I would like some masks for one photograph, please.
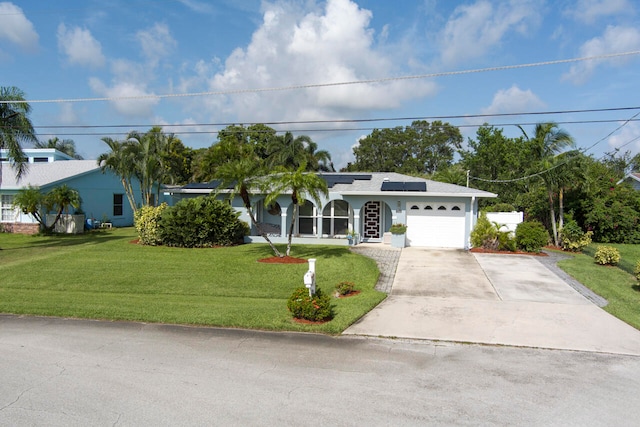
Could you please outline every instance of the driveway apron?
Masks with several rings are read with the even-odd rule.
[[[589,301],[541,263],[534,256],[478,254],[458,250],[415,248],[404,248],[401,253],[391,293],[385,301],[344,332],[346,334],[435,340],[625,354],[640,356],[640,331],[612,316]]]

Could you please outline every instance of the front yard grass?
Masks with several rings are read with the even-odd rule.
[[[594,255],[597,248],[600,244],[590,244],[583,252],[570,259],[559,261],[558,266],[594,292],[608,300],[608,305],[604,307],[606,311],[640,330],[640,288],[633,274],[636,262],[640,259],[640,245],[620,244],[606,244],[617,248],[621,255],[621,261],[617,267],[601,266],[594,262]]]
[[[254,244],[226,248],[194,249],[143,246],[130,243],[136,237],[134,228],[124,228],[73,236],[26,236],[0,233],[0,312],[6,313],[113,320],[121,320],[273,330],[308,331],[338,334],[385,298],[384,294],[373,289],[378,277],[378,270],[374,261],[339,246],[294,245],[292,255],[303,259],[316,258],[317,285],[326,292],[333,293],[335,284],[345,280],[355,282],[361,293],[355,297],[334,299],[336,315],[332,321],[321,325],[306,325],[293,322],[285,302],[296,287],[300,286],[309,264],[259,264],[258,259],[273,256],[268,245]]]

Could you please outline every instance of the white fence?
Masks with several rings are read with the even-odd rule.
[[[501,231],[510,231],[514,233],[516,229],[517,225],[523,222],[523,212],[487,212],[487,218],[490,222],[495,223],[499,225]]]

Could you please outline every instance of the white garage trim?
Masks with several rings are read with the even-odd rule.
[[[464,248],[466,240],[466,215],[464,203],[439,202],[418,202],[414,203],[408,202],[407,207],[407,241],[410,246],[439,247],[448,248]]]

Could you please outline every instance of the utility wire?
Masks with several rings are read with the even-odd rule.
[[[283,91],[342,86],[412,80],[451,76],[494,71],[498,71],[527,68],[579,62],[615,58],[640,54],[640,50],[584,57],[511,65],[483,68],[416,75],[370,79],[329,83],[307,84],[266,88],[240,89],[186,93],[171,94],[124,96],[114,97],[77,98],[55,99],[41,99],[18,101],[0,101],[0,103],[63,103],[86,102],[159,99],[170,98],[177,98],[255,93]]]
[[[572,156],[567,156],[568,158],[561,162],[545,170],[532,174],[523,177],[505,180],[490,180],[471,176],[468,178],[478,181],[493,183],[511,183],[525,180],[542,175],[568,163],[582,154],[584,154],[628,124],[636,119],[640,112],[638,112],[604,137],[600,139],[590,146],[584,149],[577,150],[579,153]],[[624,144],[623,147],[640,138],[639,136]]]

